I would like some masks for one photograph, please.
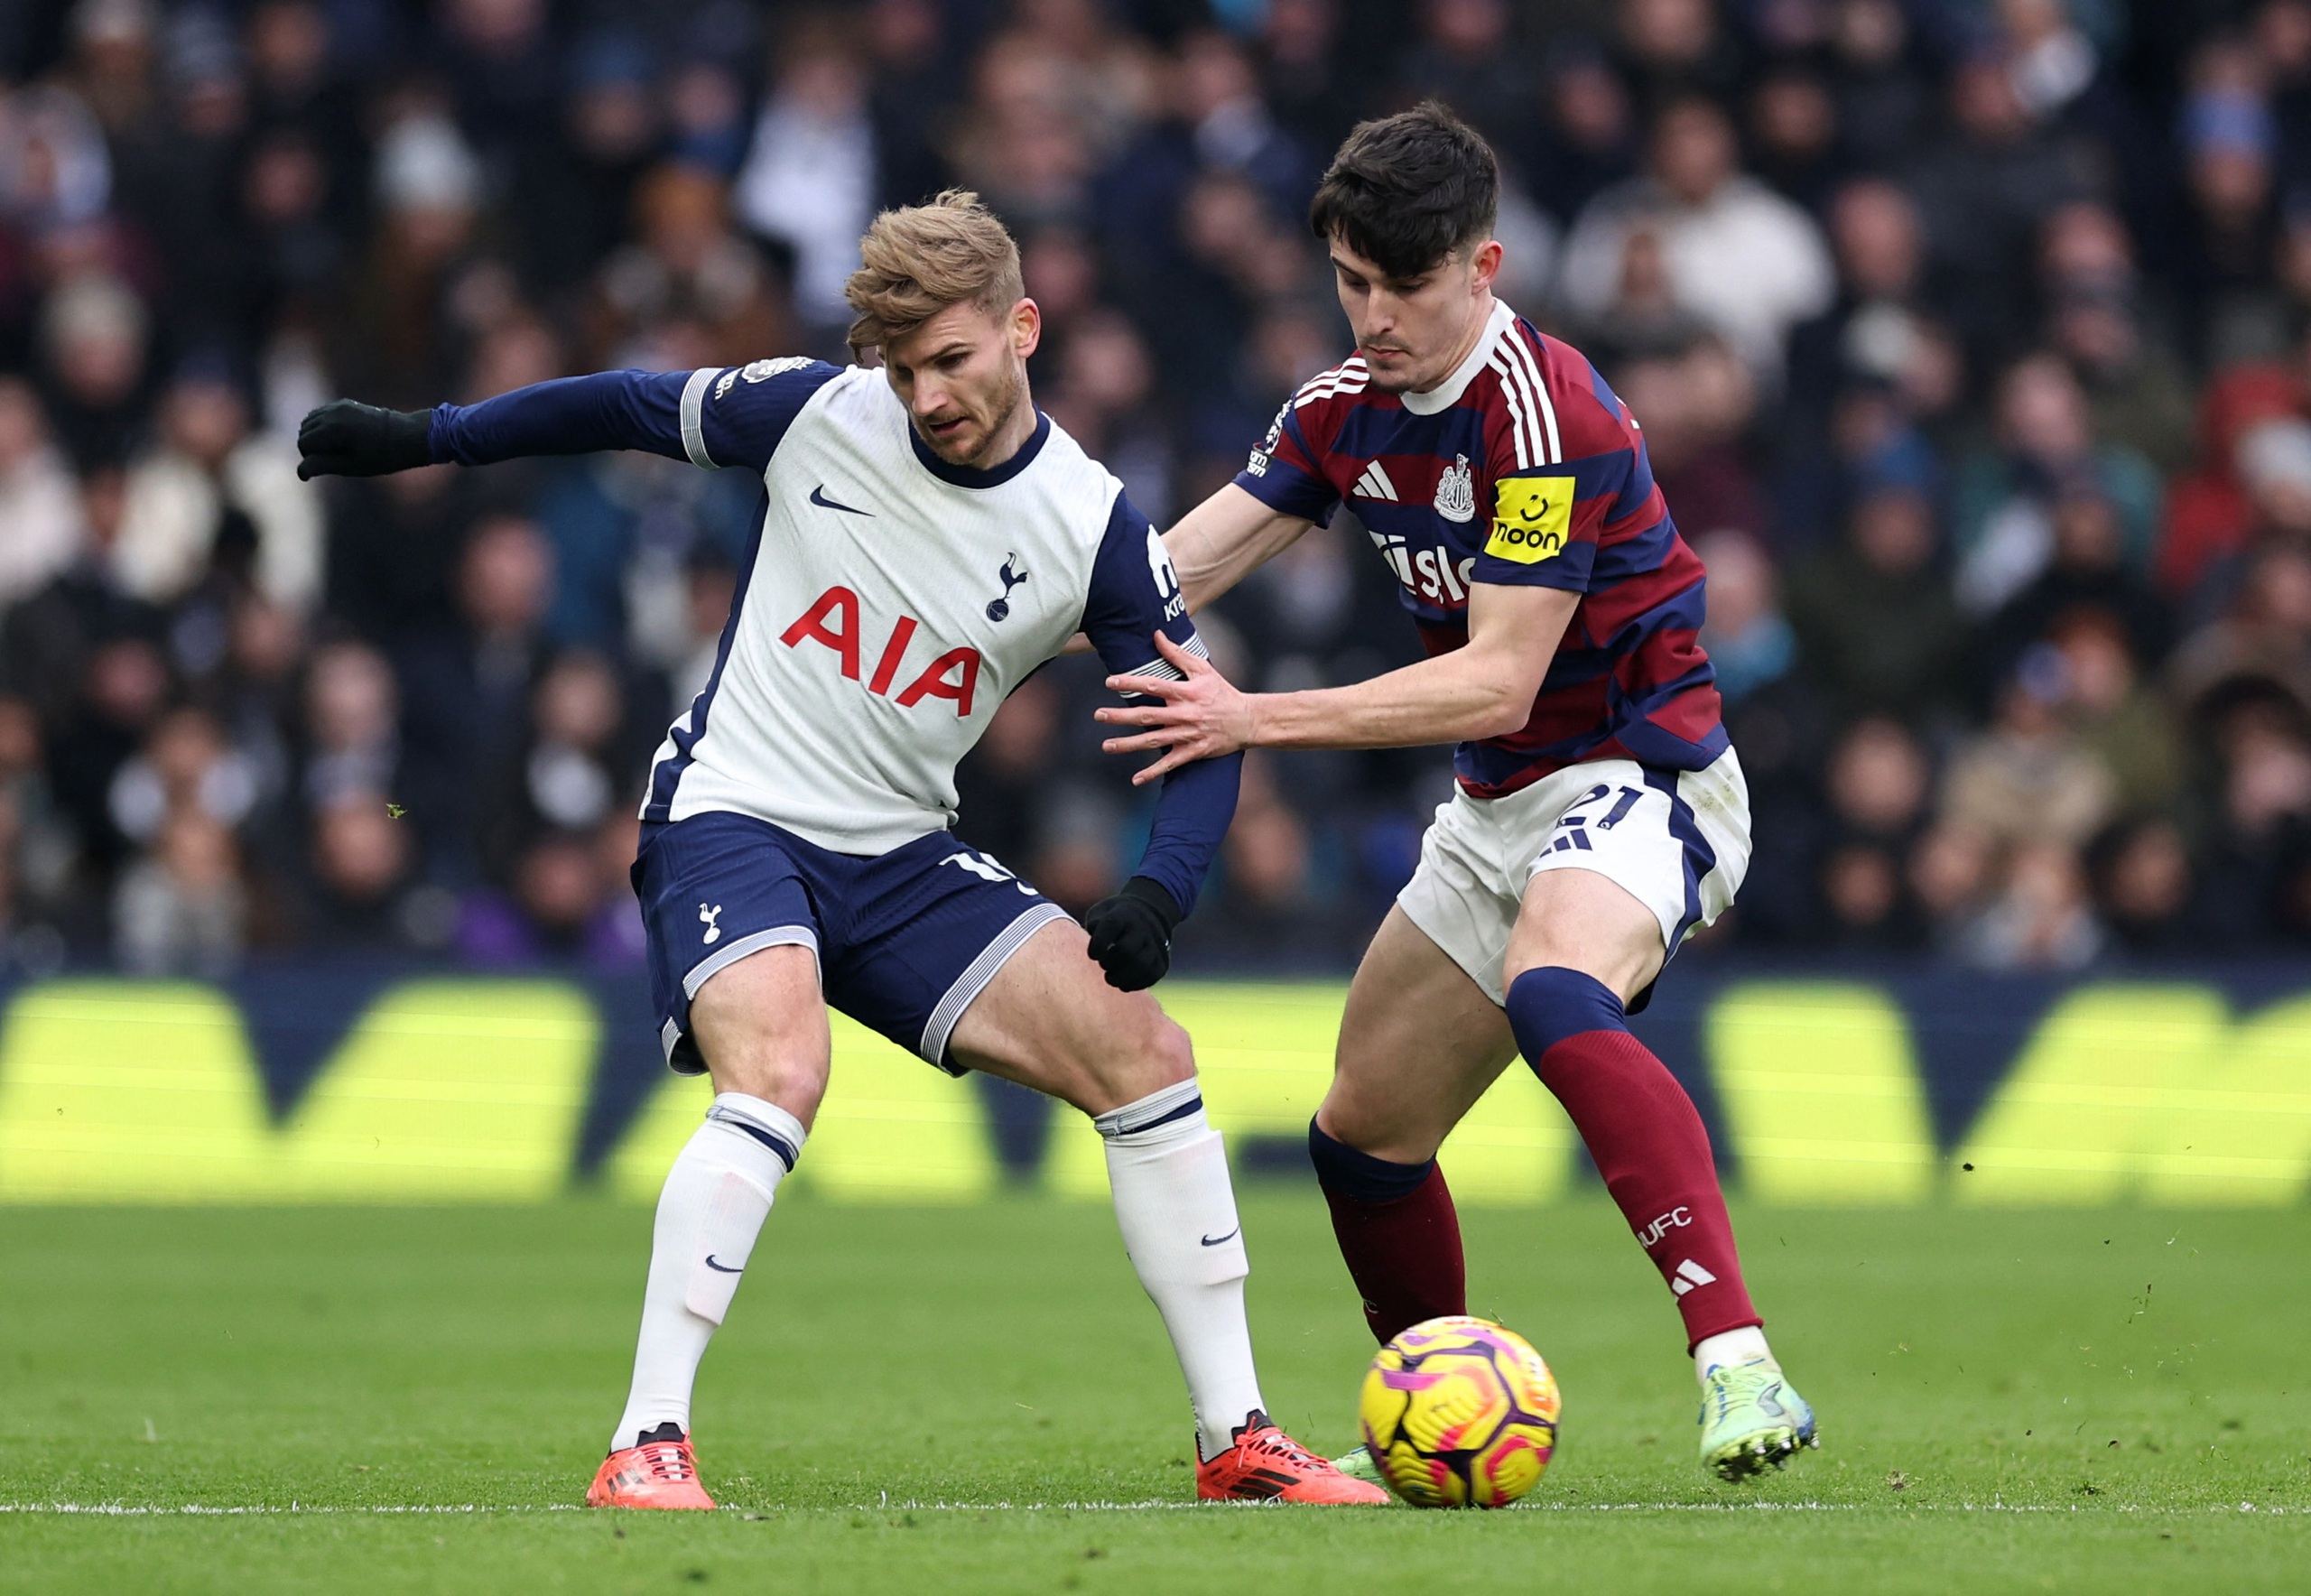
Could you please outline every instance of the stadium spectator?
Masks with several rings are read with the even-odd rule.
[[[2152,563],[2160,484],[2156,470],[2139,453],[2096,438],[2084,394],[2071,368],[2051,353],[2034,353],[2014,363],[2001,376],[1997,394],[1997,448],[1974,450],[1959,464],[1952,487],[1952,520],[1956,590],[1962,606],[1972,616],[1987,615],[2037,579],[2054,558],[2053,507],[2065,490],[2084,490],[2107,500],[2116,515],[2126,565],[2146,572]]]
[[[231,831],[247,817],[258,795],[255,774],[230,746],[212,717],[197,709],[179,709],[164,716],[154,728],[144,748],[123,762],[116,770],[107,791],[107,809],[116,830],[136,845],[151,846],[172,817],[194,812]]]
[[[2226,614],[2199,629],[2179,647],[2170,667],[2171,686],[2181,702],[2199,708],[2212,696],[2241,683],[2267,686],[2303,704],[2311,704],[2311,551],[2295,543],[2275,543],[2262,546],[2247,564]]]
[[[1627,237],[1633,230],[1652,230],[1658,237],[1675,302],[1727,338],[1767,391],[1777,391],[1782,383],[1784,342],[1792,326],[1826,309],[1833,291],[1833,271],[1818,227],[1804,210],[1738,170],[1736,135],[1724,111],[1706,98],[1680,98],[1663,112],[1653,133],[1649,175],[1599,195],[1584,209],[1566,246],[1563,287],[1568,307],[1577,315],[1596,316],[1612,301],[1622,274]]]
[[[248,895],[239,877],[237,852],[230,830],[196,809],[173,813],[160,829],[152,849],[124,871],[113,904],[117,956],[124,969],[136,974],[218,977],[230,973],[243,955]]]
[[[949,185],[951,176],[942,144],[961,83],[951,67],[956,20],[938,0],[876,0],[868,9],[865,32],[872,79],[869,107],[875,127],[878,209],[918,203]]]
[[[2173,641],[2173,611],[2153,593],[2140,572],[2128,566],[2116,506],[2090,487],[2065,490],[2054,502],[2049,512],[2051,548],[2046,567],[1990,617],[1984,626],[1981,658],[1991,680],[2011,666],[2022,651],[2065,616],[2090,610],[2108,618],[2121,627],[2125,646],[2136,660],[2158,664]]]
[[[69,457],[81,470],[118,466],[125,461],[144,414],[149,329],[145,305],[125,282],[100,268],[79,272],[50,292],[42,302],[40,334],[45,370],[45,397],[52,424]]]
[[[2085,747],[2109,769],[2114,781],[2114,812],[2136,819],[2171,812],[2181,797],[2186,774],[2185,751],[2167,705],[2144,684],[2134,644],[2126,625],[2111,612],[2084,604],[2067,612],[2047,631],[2049,639],[2061,656],[2066,692],[2065,717]]]
[[[843,282],[859,264],[858,241],[877,209],[877,151],[864,68],[832,25],[806,22],[778,41],[778,76],[762,108],[747,160],[734,181],[734,209],[749,229],[781,245],[794,260],[794,304],[815,348],[833,348],[834,336],[850,319],[841,293]]]
[[[438,889],[408,888],[416,857],[412,829],[392,819],[384,800],[351,793],[329,803],[314,815],[311,837],[311,889],[297,945],[321,951],[375,954],[437,950],[447,941],[447,908]]]
[[[2311,925],[2311,743],[2300,702],[2277,691],[2251,689],[2234,693],[2228,706],[2211,715],[2210,741],[2216,756],[2215,836],[2203,868],[2198,929],[2210,951],[2237,951],[2303,937]]]
[[[1306,824],[1280,794],[1274,770],[1265,763],[1247,759],[1248,775],[1224,855],[1229,931],[1245,940],[1238,945],[1256,947],[1260,941],[1281,934],[1293,922],[1321,914],[1313,873],[1312,846]],[[1315,940],[1302,933],[1295,937],[1304,946]]]
[[[59,811],[43,766],[41,726],[31,705],[19,698],[0,698],[0,877],[5,877],[6,919],[1,931],[7,962],[35,974],[51,973],[66,954],[66,937],[55,922],[72,914],[79,848],[70,818]]]
[[[2254,311],[2269,274],[2276,235],[2275,148],[2277,130],[2269,102],[2266,74],[2245,38],[2218,37],[2201,48],[2191,65],[2178,123],[2186,163],[2185,198],[2194,224],[2182,233],[2181,280],[2186,301],[2200,313],[2205,352],[2212,358],[2236,357],[2241,344],[2251,348]]]
[[[76,481],[47,434],[45,419],[35,394],[21,378],[0,378],[0,608],[13,605],[41,589],[74,561],[83,535],[80,497]]]
[[[2060,714],[2069,687],[2064,656],[2050,645],[2032,648],[1998,692],[1996,716],[1990,728],[1972,738],[1954,754],[1944,779],[1938,809],[1944,823],[1995,844],[2028,845],[2046,841],[2072,849],[2082,845],[2114,812],[2118,783],[2108,764],[2067,727]],[[2047,888],[2051,882],[2040,880],[2031,890]]]
[[[1782,194],[1816,215],[1838,172],[1836,106],[1821,78],[1806,68],[1786,64],[1770,70],[1751,92],[1747,102],[1746,126],[1759,176]]]
[[[2041,274],[2049,307],[2047,335],[2051,347],[2067,359],[2086,393],[2094,435],[2141,455],[2164,475],[2187,465],[2193,406],[2188,380],[2178,357],[2147,320],[2130,242],[2119,218],[2106,207],[2081,201],[2065,207],[2049,218],[2042,236]]]
[[[2098,914],[2120,949],[2135,955],[2170,955],[2191,951],[2195,932],[2190,914],[2194,891],[2188,849],[2181,831],[2171,821],[2155,818],[2120,822],[2097,838],[2084,857]]]
[[[2074,970],[2092,962],[2103,947],[2104,933],[2094,916],[2079,857],[2070,847],[2044,840],[2019,846],[2007,867],[2001,891],[1958,933],[1957,951],[1963,960],[1993,970]]]
[[[234,574],[283,606],[302,612],[318,598],[322,580],[323,541],[316,488],[297,480],[294,445],[279,436],[252,431],[247,401],[227,373],[213,364],[200,364],[182,371],[159,401],[159,445],[130,468],[123,523],[111,556],[125,587],[138,597],[165,607],[187,596],[212,569]]]
[[[1837,297],[1824,313],[1794,329],[1788,357],[1787,413],[1794,422],[1808,427],[1807,442],[1817,448],[1826,436],[1831,401],[1847,384],[1863,380],[1898,389],[1920,355],[1921,322],[1932,315],[1925,298],[1925,264],[1921,226],[1915,203],[1904,190],[1880,177],[1857,180],[1837,191],[1827,213],[1838,274]]]
[[[1950,591],[1935,576],[1937,541],[1932,508],[1922,495],[1907,487],[1889,487],[1871,494],[1854,506],[1843,543],[1799,561],[1789,576],[1788,604],[1801,654],[1833,712],[1842,718],[1879,710],[1910,719],[1954,710],[1963,691],[1965,631]]]
[[[2270,364],[2236,366],[2215,375],[2197,398],[2191,469],[2172,481],[2165,510],[2165,527],[2157,563],[2158,586],[2172,598],[2188,599],[2212,563],[2236,552],[2249,541],[2257,515],[2241,470],[2240,446],[2245,434],[2263,422],[2295,416],[2303,401],[2302,384],[2295,373]]]
[[[635,357],[635,345],[663,338],[686,364],[743,364],[767,349],[794,348],[797,333],[784,292],[760,252],[731,229],[723,182],[695,165],[669,162],[656,166],[639,181],[635,200],[638,237],[608,255],[596,274],[589,343],[606,363],[614,357]]]
[[[341,642],[323,647],[314,655],[305,682],[305,756],[301,792],[304,805],[316,814],[349,803],[374,803],[379,806],[398,790],[400,697],[389,666],[377,651],[358,643]]]
[[[683,639],[679,653],[669,663],[668,701],[675,715],[691,704],[708,683],[719,652],[719,640],[736,594],[737,572],[729,561],[710,546],[695,552],[686,569],[683,595]]]
[[[616,811],[637,804],[642,774],[622,756],[619,737],[624,711],[620,682],[600,655],[573,651],[558,657],[545,669],[531,695],[528,736],[501,767],[491,773],[477,826],[485,864],[519,858],[535,840],[550,832],[591,833]],[[505,877],[502,867],[489,873]]]
[[[1522,142],[1522,177],[1536,202],[1560,224],[1570,222],[1601,192],[1630,178],[1638,163],[1638,128],[1628,88],[1592,42],[1570,39],[1553,45],[1543,60],[1540,115],[1530,119]],[[1521,152],[1514,141],[1502,153],[1514,163]]]
[[[1916,848],[1931,793],[1931,766],[1925,751],[1899,721],[1875,715],[1853,725],[1829,755],[1827,786],[1833,830],[1819,868],[1818,887],[1825,914],[1827,941],[1837,947],[1908,951],[1924,945],[1929,929],[1926,910],[1908,877],[1908,860]]]
[[[1643,420],[1653,472],[1665,495],[1674,497],[1681,524],[1703,532],[1728,528],[1756,532],[1766,524],[1766,511],[1746,441],[1759,400],[1753,375],[1722,337],[1712,332],[1692,338],[1680,348],[1629,362],[1617,370],[1617,391]]]

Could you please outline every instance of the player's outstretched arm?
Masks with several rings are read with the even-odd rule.
[[[1163,540],[1177,574],[1190,613],[1196,612],[1233,588],[1254,570],[1291,545],[1313,524],[1307,519],[1276,510],[1238,485],[1230,482],[1182,517],[1164,535]]]
[[[299,430],[300,477],[380,475],[436,463],[478,465],[518,458],[633,449],[710,468],[741,465],[762,469],[802,404],[837,371],[823,363],[798,358],[730,368],[681,372],[613,371],[534,385],[470,405],[444,404],[415,412],[393,411],[343,399],[311,411]]]
[[[1164,656],[1183,673],[1174,681],[1109,678],[1110,688],[1125,682],[1146,697],[1140,703],[1096,711],[1102,723],[1143,729],[1104,741],[1108,753],[1158,752],[1162,756],[1132,777],[1137,785],[1163,777],[1182,766],[1248,747],[1353,748],[1406,747],[1501,737],[1522,727],[1581,594],[1562,589],[1472,583],[1466,646],[1350,686],[1279,694],[1243,694],[1206,662],[1163,642]]]

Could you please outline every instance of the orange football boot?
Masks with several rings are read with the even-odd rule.
[[[586,1497],[587,1507],[663,1509],[712,1509],[715,1506],[700,1481],[692,1443],[670,1422],[641,1438],[637,1445],[612,1452],[603,1461]]]
[[[1233,1444],[1217,1456],[1201,1462],[1197,1473],[1198,1496],[1202,1500],[1268,1501],[1332,1505],[1385,1505],[1390,1499],[1383,1488],[1343,1475],[1329,1461],[1308,1452],[1275,1425],[1264,1413],[1255,1410],[1233,1434]]]

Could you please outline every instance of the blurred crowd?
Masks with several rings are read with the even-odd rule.
[[[631,454],[302,485],[292,435],[307,407],[339,394],[409,408],[610,366],[671,369],[842,349],[841,284],[871,213],[966,182],[1012,222],[1047,329],[1036,394],[1161,525],[1231,476],[1282,399],[1347,349],[1304,203],[1335,143],[1358,118],[1439,96],[1489,135],[1503,157],[1504,299],[1592,356],[1641,421],[1674,515],[1711,571],[1709,645],[1754,794],[1758,849],[1740,905],[1712,940],[1754,948],[1931,952],[1986,968],[2068,968],[2134,956],[2260,952],[2311,943],[2311,0],[883,0],[793,9],[722,0],[21,0],[0,9],[0,960],[27,971],[110,958],[135,970],[218,973],[266,951],[316,950],[634,968],[640,928],[625,876],[649,751],[710,670],[760,484]],[[1334,965],[1354,955],[1412,867],[1449,751],[1254,756],[1235,828],[1183,956],[1232,966]],[[1072,906],[1104,895],[1135,858],[1147,805],[1096,744],[1097,663],[1070,660],[1016,691],[962,774],[964,831]],[[1415,655],[1391,575],[1343,512],[1204,617],[1215,657],[1239,682],[1274,690],[1355,681]]]

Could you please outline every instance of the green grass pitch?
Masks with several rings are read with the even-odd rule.
[[[2311,1403],[2306,1396],[2311,1212],[1738,1212],[1754,1278],[1785,1362],[1822,1413],[1828,1444],[1779,1478],[1738,1489],[1704,1480],[1693,1461],[1694,1389],[1671,1308],[1610,1209],[1593,1195],[1546,1210],[1466,1215],[1475,1306],[1530,1333],[1565,1387],[1563,1445],[1529,1506],[1494,1515],[1193,1507],[1185,1406],[1166,1345],[1100,1207],[1026,1198],[926,1211],[782,1202],[702,1378],[697,1418],[708,1480],[728,1510],[702,1517],[574,1512],[621,1396],[649,1229],[647,1211],[579,1199],[528,1210],[0,1210],[0,1589],[11,1591],[1597,1591],[2304,1590],[2311,1548]],[[1255,1331],[1276,1415],[1312,1444],[1346,1445],[1367,1342],[1319,1204],[1300,1191],[1260,1185],[1246,1195]]]

